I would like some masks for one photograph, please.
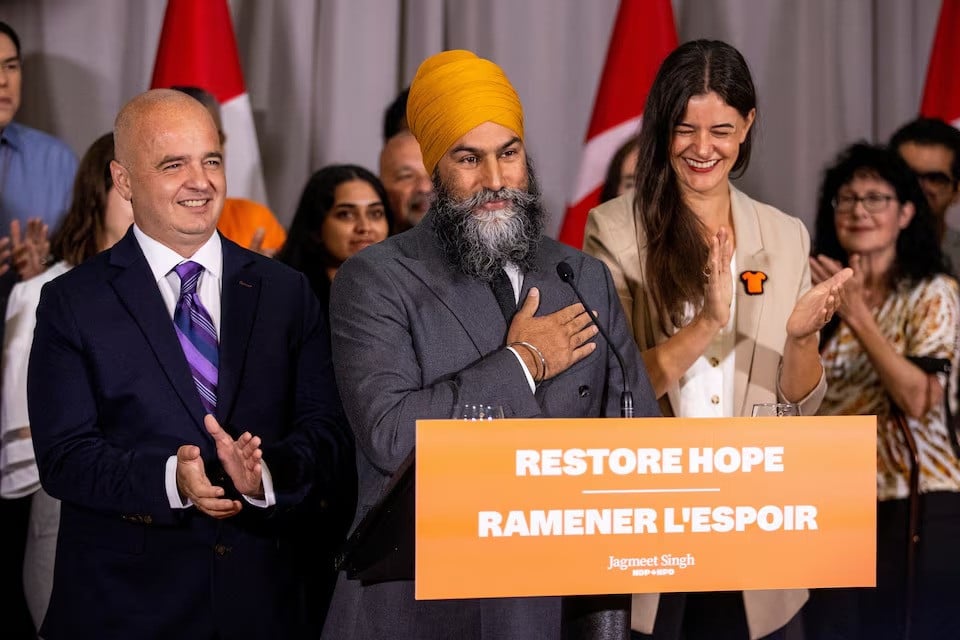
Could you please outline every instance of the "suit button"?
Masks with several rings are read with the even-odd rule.
[[[152,524],[152,516],[148,515],[146,515],[142,517],[142,521],[143,523],[148,525]]]
[[[231,552],[231,547],[223,544],[217,544],[214,546],[214,550],[217,556],[223,557]]]
[[[718,395],[713,395],[710,400],[712,404],[717,405],[720,403],[720,399]]]
[[[591,391],[589,385],[581,385],[578,390],[579,397],[583,398],[591,396]]]

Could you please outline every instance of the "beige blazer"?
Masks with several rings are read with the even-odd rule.
[[[810,245],[809,234],[800,220],[750,198],[730,185],[738,275],[750,271],[766,274],[761,293],[748,293],[746,283],[737,281],[734,405],[736,415],[750,415],[753,404],[783,399],[779,389],[779,375],[786,334],[786,322],[795,302],[811,285],[808,257]],[[586,224],[584,251],[601,259],[608,265],[635,339],[642,352],[666,340],[669,334],[663,332],[648,289],[645,275],[646,237],[634,214],[632,195],[624,195],[591,210]],[[744,603],[751,639],[762,637],[781,627],[797,613],[808,597],[807,589],[744,591]],[[633,596],[632,628],[643,633],[652,633],[660,594],[637,594]],[[826,378],[822,375],[817,387],[799,403],[802,415],[815,415],[826,390]],[[664,416],[672,416],[678,399],[678,385],[674,385],[660,401]]]

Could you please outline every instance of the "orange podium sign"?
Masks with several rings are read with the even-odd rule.
[[[862,586],[875,585],[876,469],[876,417],[857,417],[561,419],[505,419],[489,421],[431,420],[417,422],[415,598],[419,599]]]

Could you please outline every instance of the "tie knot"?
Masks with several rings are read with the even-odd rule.
[[[181,282],[180,292],[180,296],[189,295],[195,292],[200,273],[203,271],[203,267],[198,263],[191,261],[186,261],[173,268],[179,277]]]

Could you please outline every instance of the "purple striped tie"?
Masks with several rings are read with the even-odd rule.
[[[212,415],[215,411],[217,398],[218,366],[218,342],[216,332],[209,314],[202,304],[196,290],[199,277],[204,269],[200,264],[190,261],[177,265],[174,269],[181,281],[180,292],[174,315],[174,322],[178,338],[191,369],[193,378],[205,410]]]

